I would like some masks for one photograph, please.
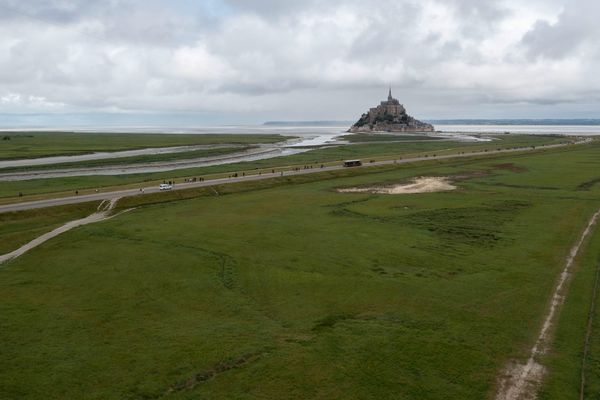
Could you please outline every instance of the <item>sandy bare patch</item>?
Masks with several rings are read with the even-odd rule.
[[[112,218],[118,215],[110,215],[110,213],[116,204],[118,198],[110,200],[105,200],[101,202],[96,212],[82,219],[71,221],[57,228],[52,231],[42,235],[33,240],[14,251],[0,256],[0,265],[24,254],[32,249],[61,234],[80,226],[98,222]]]
[[[448,178],[442,177],[419,177],[414,179],[409,183],[402,183],[383,186],[361,187],[338,189],[338,192],[349,193],[364,193],[387,194],[410,194],[436,192],[456,190],[456,186],[451,184]]]
[[[539,356],[546,352],[550,344],[550,333],[556,323],[558,307],[563,303],[567,293],[566,283],[571,274],[571,268],[585,239],[589,236],[600,215],[600,209],[591,218],[576,244],[574,245],[566,259],[565,264],[554,290],[549,308],[536,341],[529,354],[529,358],[525,364],[511,362],[506,368],[504,373],[500,380],[499,390],[496,396],[496,400],[523,400],[536,399],[538,390],[543,378],[545,370],[543,366],[538,362]]]

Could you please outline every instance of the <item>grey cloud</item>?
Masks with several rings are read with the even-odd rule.
[[[15,0],[0,0],[0,19],[20,25],[24,23],[37,24],[45,24],[66,30],[71,25],[82,24],[77,27],[79,36],[83,40],[117,44],[122,43],[135,43],[153,46],[172,46],[197,40],[204,27],[209,28],[214,26],[214,20],[204,11],[202,6],[188,7],[193,8],[193,12],[187,14],[178,9],[170,9],[168,0],[145,0],[142,7],[138,0],[30,0],[26,2]]]
[[[544,20],[538,20],[529,32],[524,35],[521,43],[530,59],[544,58],[553,59],[561,59],[576,53],[582,46],[589,45],[595,47],[597,52],[600,47],[598,40],[600,33],[600,26],[597,21],[600,14],[600,3],[594,1],[574,0],[565,4],[565,8],[555,23]]]
[[[453,9],[456,18],[461,20],[461,32],[463,36],[470,38],[476,38],[481,39],[485,37],[495,30],[500,22],[510,16],[511,12],[509,8],[500,0],[488,0],[484,1],[478,0],[442,0],[440,4],[450,5]]]
[[[332,0],[328,2],[324,2],[316,0],[290,1],[271,0],[223,0],[225,4],[229,5],[234,11],[241,12],[251,12],[268,18],[269,17],[285,15],[289,15],[304,10],[311,9],[316,6],[326,8],[334,5],[339,2],[336,0]]]
[[[132,4],[126,4],[116,9],[111,10],[110,14],[104,18],[100,30],[91,32],[100,40],[116,43],[130,43],[153,46],[173,46],[190,43],[197,39],[199,27],[197,20],[189,16],[179,15],[164,9],[157,4],[150,2],[144,7],[139,7]]]
[[[509,15],[510,15],[510,10],[505,5],[503,1],[497,0],[479,1],[481,0],[445,0],[442,4],[449,4],[453,5],[456,11],[461,17],[478,21],[484,26],[485,26],[503,19]]]
[[[362,35],[356,39],[350,50],[350,57],[378,58],[385,62],[404,58],[414,50],[416,38],[415,33],[422,9],[417,4],[409,4],[398,3],[394,5],[390,4],[390,7],[371,9],[365,8],[362,22],[369,24],[363,30]],[[397,26],[403,29],[393,29]]]
[[[0,0],[0,19],[7,21],[14,20],[33,19],[39,22],[54,23],[71,23],[77,21],[102,9],[102,2],[94,0],[89,1],[79,0],[30,0],[26,1],[14,0]]]

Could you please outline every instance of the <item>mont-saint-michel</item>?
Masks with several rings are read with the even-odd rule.
[[[418,120],[407,114],[405,107],[397,99],[393,98],[391,87],[389,90],[387,101],[382,101],[378,106],[371,108],[368,112],[363,114],[360,118],[348,131],[354,133],[363,132],[433,132],[434,128],[431,124],[425,123]]]

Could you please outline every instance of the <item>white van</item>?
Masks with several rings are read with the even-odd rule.
[[[163,184],[165,183],[161,184],[160,183],[159,190],[163,191],[161,190],[170,190],[172,189],[172,185],[168,184]]]

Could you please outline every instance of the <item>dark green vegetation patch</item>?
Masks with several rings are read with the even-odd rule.
[[[512,200],[508,200],[493,204],[474,207],[447,208],[417,212],[405,218],[406,221],[441,236],[448,245],[471,244],[469,245],[489,246],[502,239],[502,226],[510,222],[518,216],[520,210],[529,207],[531,203]]]

